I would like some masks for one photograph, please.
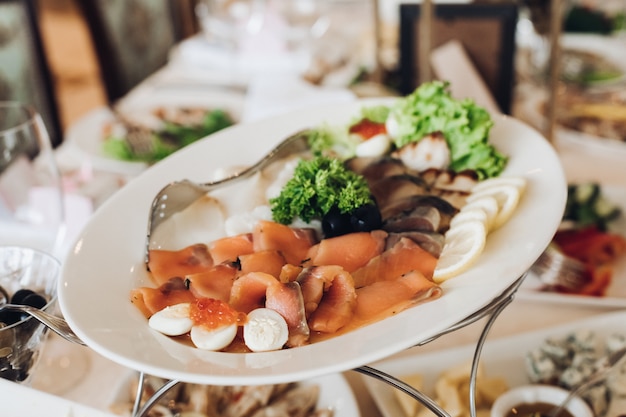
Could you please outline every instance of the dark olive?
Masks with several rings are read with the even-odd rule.
[[[34,294],[36,293],[32,290],[28,289],[20,289],[15,292],[11,298],[11,303],[13,304],[17,304],[24,305],[23,300],[30,295]]]
[[[18,322],[22,320],[24,314],[16,311],[4,310],[0,312],[0,322],[3,323],[8,326]]]
[[[322,218],[322,229],[325,237],[327,238],[339,236],[352,232],[351,222],[349,213],[341,213],[339,209],[334,207]]]
[[[46,298],[39,294],[35,293],[33,293],[23,298],[22,303],[24,305],[26,305],[41,309],[42,308],[47,304],[47,302]]]
[[[376,205],[372,204],[367,204],[357,208],[351,215],[350,219],[353,232],[367,232],[378,229],[382,226],[382,220],[380,211]]]

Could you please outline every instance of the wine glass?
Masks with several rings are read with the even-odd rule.
[[[264,24],[265,0],[200,0],[196,7],[196,14],[203,32],[213,44],[231,53],[236,54],[247,37],[254,36],[260,32]]]
[[[65,252],[65,209],[61,175],[57,167],[54,153],[47,130],[39,113],[33,108],[18,102],[0,101],[0,245],[9,246],[18,246],[43,252],[62,260]],[[44,391],[60,394],[69,389],[83,378],[89,366],[89,357],[85,348],[62,340],[54,335],[49,335],[31,384]]]
[[[0,102],[0,231],[0,244],[23,246],[41,250],[60,257],[65,230],[64,204],[61,177],[56,165],[50,138],[40,115],[34,108],[17,102]]]

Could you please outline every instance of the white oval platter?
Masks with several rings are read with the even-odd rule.
[[[152,285],[143,263],[147,218],[153,197],[168,182],[185,178],[201,182],[207,179],[215,169],[253,163],[285,137],[303,128],[326,122],[333,124],[349,123],[362,106],[391,102],[377,99],[312,108],[226,129],[193,144],[150,168],[115,194],[98,209],[77,239],[65,261],[59,288],[59,301],[63,314],[77,334],[95,351],[121,365],[160,377],[198,383],[230,385],[246,384],[250,385],[302,380],[355,368],[386,357],[410,347],[443,331],[489,303],[522,276],[549,243],[560,222],[566,199],[566,182],[562,168],[552,147],[537,131],[518,121],[505,116],[496,116],[490,140],[503,153],[511,157],[503,175],[524,176],[528,182],[527,189],[514,215],[509,222],[490,234],[484,251],[473,268],[443,284],[443,295],[438,299],[414,307],[384,320],[328,340],[302,347],[271,352],[241,354],[204,351],[184,345],[149,329],[145,317],[129,302],[129,292],[135,287]]]

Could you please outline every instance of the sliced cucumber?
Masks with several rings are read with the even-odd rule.
[[[581,184],[575,187],[574,194],[574,199],[577,204],[588,205],[594,203],[600,195],[600,186],[596,183],[587,183],[585,184]]]
[[[602,195],[601,185],[592,182],[580,184],[570,184],[568,187],[568,197],[565,210],[563,217],[563,221],[573,222],[580,227],[596,226],[599,230],[606,230],[609,223],[621,216],[621,209]]]
[[[620,216],[621,210],[618,206],[609,201],[608,199],[603,196],[599,197],[594,204],[594,209],[598,216],[604,220],[607,221],[613,220]]]

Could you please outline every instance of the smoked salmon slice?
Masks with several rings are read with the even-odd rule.
[[[157,288],[141,287],[131,290],[130,296],[130,300],[142,313],[147,318],[166,307],[176,304],[195,301],[195,297],[187,288],[182,278],[173,278]]]
[[[305,313],[304,304],[301,290],[299,284],[295,282],[282,283],[278,282],[268,287],[266,294],[266,302],[265,307],[275,310],[284,318],[288,325],[289,335],[286,345],[290,347],[302,346],[308,342],[310,332]]]
[[[154,281],[157,286],[163,284],[173,277],[182,277],[186,275],[201,272],[211,267],[214,263],[208,249],[207,245],[203,244],[195,244],[176,251],[166,250],[150,250],[148,266]]]
[[[357,301],[357,295],[352,277],[347,271],[340,271],[332,280],[329,287],[324,293],[317,309],[313,311],[309,319],[309,326],[312,331],[327,333],[334,333],[350,322],[353,316]]]
[[[395,245],[378,256],[372,259],[364,266],[353,272],[353,276],[356,288],[359,288],[370,285],[375,282],[389,280],[393,280],[404,274],[414,270],[421,272],[426,278],[432,278],[435,267],[438,259],[423,249],[409,238],[402,237]]]
[[[331,238],[324,239],[319,243],[313,246],[308,252],[307,259],[308,257],[307,265],[341,265],[347,272],[352,272],[365,265],[373,258],[381,254],[384,250],[387,233],[381,230],[377,230],[370,232],[351,233]]]
[[[229,261],[235,261],[239,256],[250,254],[254,252],[251,232],[238,235],[225,237],[214,241],[209,244],[209,252],[215,264],[218,264]]]
[[[252,272],[247,274],[239,276],[234,282],[232,286],[229,300],[229,304],[236,310],[247,314],[254,309],[258,308],[265,307],[266,293],[268,287],[278,283],[278,279],[269,274],[261,272]]]
[[[275,277],[279,277],[283,267],[286,263],[284,256],[278,250],[265,250],[239,256],[239,262],[242,275],[251,272],[263,272],[271,275]]]
[[[306,259],[308,251],[312,245],[316,243],[313,230],[294,228],[278,223],[269,221],[259,221],[256,225],[253,231],[253,244],[255,252],[266,250],[276,250],[280,252],[288,263],[295,265],[299,265]]]
[[[420,271],[411,271],[392,280],[380,281],[371,284],[356,290],[357,297],[356,300],[355,315],[359,321],[369,322],[385,318],[395,314],[423,300],[435,298],[441,294],[441,288],[430,279],[426,278]]]
[[[317,309],[321,301],[325,291],[329,288],[332,282],[337,275],[344,271],[343,268],[337,265],[321,265],[304,268],[296,279],[300,285],[305,306],[305,310],[308,317]]]
[[[198,298],[211,298],[220,300],[225,302],[229,301],[232,286],[239,271],[237,265],[233,263],[225,263],[223,264],[215,265],[206,271],[194,274],[187,275],[188,285],[189,289],[194,296]]]

